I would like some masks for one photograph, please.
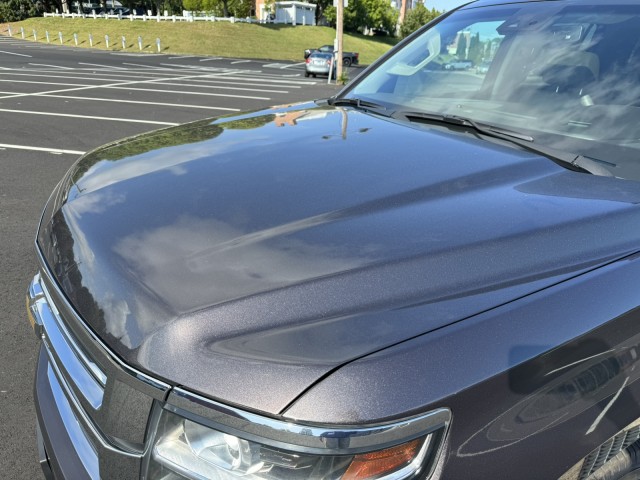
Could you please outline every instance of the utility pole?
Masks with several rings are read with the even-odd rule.
[[[401,6],[398,21],[398,26],[402,25],[404,23],[406,15],[407,4],[407,0],[401,0]]]

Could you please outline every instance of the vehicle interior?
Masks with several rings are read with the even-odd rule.
[[[525,133],[537,143],[591,157],[600,162],[616,176],[640,180],[640,165],[635,161],[640,143],[640,7],[632,5],[581,6],[571,2],[538,2],[526,4],[513,4],[489,9],[475,8],[455,12],[424,33],[354,86],[347,95],[363,98],[382,105],[390,111],[421,111],[456,116]],[[450,70],[440,67],[453,55],[471,60],[475,65],[486,65],[483,69]]]

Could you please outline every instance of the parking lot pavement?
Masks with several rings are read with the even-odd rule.
[[[0,36],[0,195],[0,238],[3,244],[0,259],[0,305],[4,306],[0,320],[0,450],[0,469],[3,478],[26,479],[40,478],[35,439],[35,415],[32,396],[32,385],[37,343],[25,317],[24,294],[36,267],[33,239],[40,211],[53,187],[80,154],[110,141],[155,129],[218,115],[334,95],[339,89],[321,79],[311,81],[304,78],[304,64],[206,57],[139,54],[59,47]]]

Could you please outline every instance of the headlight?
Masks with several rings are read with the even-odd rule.
[[[450,412],[444,409],[397,423],[362,427],[328,427],[306,426],[259,416],[227,407],[183,391],[180,401],[184,407],[197,398],[197,407],[187,410],[169,405],[161,412],[149,460],[146,478],[167,480],[190,479],[236,480],[329,480],[397,480],[413,478],[417,475],[428,473],[438,456],[450,418]],[[203,410],[203,401],[212,409]]]

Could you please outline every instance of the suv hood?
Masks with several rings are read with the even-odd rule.
[[[203,121],[136,137],[98,149],[82,158],[61,182],[45,210],[38,237],[39,247],[60,287],[89,326],[126,362],[158,377],[222,401],[276,414],[284,409],[315,382],[347,362],[540,290],[627,255],[637,248],[640,190],[637,183],[567,171],[543,157],[443,129],[416,127],[353,110],[307,104],[237,117]]]

